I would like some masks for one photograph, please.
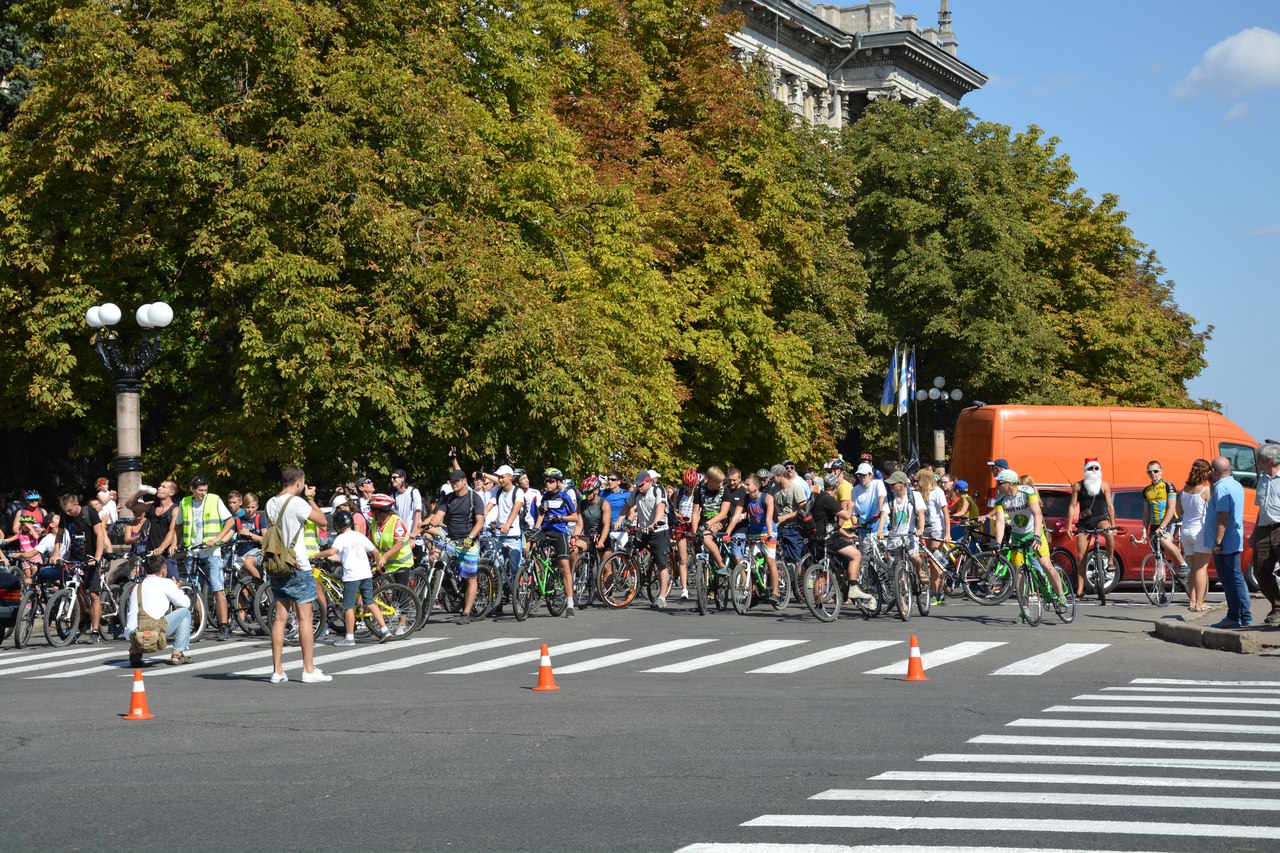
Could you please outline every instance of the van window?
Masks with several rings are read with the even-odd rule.
[[[1230,461],[1233,476],[1242,486],[1252,489],[1256,488],[1258,479],[1256,457],[1256,452],[1254,446],[1224,443],[1219,445],[1219,453]]]
[[[1144,500],[1141,491],[1113,491],[1113,503],[1117,519],[1141,520],[1143,516],[1143,506]]]
[[[1046,519],[1058,519],[1066,517],[1070,501],[1070,493],[1062,491],[1041,490],[1042,506],[1042,513]]]

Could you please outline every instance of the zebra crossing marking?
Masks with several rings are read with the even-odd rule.
[[[887,771],[871,777],[867,781],[896,781],[982,783],[1006,783],[1060,785],[1072,784],[1105,787],[1207,788],[1226,789],[1235,787],[1280,790],[1280,781],[1253,780],[1224,778],[1190,778],[1182,776],[1136,776],[1092,774],[1019,773],[1007,772]]]
[[[950,663],[978,655],[995,648],[1006,645],[1006,642],[985,642],[969,641],[959,643],[929,652],[922,655],[922,663],[926,671]],[[902,662],[880,667],[865,672],[866,675],[902,675],[905,671],[908,661],[904,659]]]
[[[744,827],[817,828],[851,828],[905,830],[975,831],[1033,833],[1061,833],[1129,835],[1164,835],[1178,837],[1208,837],[1258,839],[1280,839],[1280,827],[1160,822],[1020,818],[1012,821],[994,821],[987,817],[919,817],[892,815],[814,815],[768,814],[740,824]]]
[[[801,657],[749,671],[749,674],[787,674],[801,671],[869,652],[902,644],[901,640],[864,640],[805,655]]]
[[[525,664],[536,663],[540,658],[540,648],[510,655],[471,665],[437,671],[430,674],[469,674],[490,671]],[[553,646],[549,647],[549,653],[553,658],[559,655],[625,642],[625,639],[597,638]]]
[[[473,643],[441,650],[378,663],[340,672],[345,675],[358,675],[403,669],[425,663],[518,643],[537,641],[530,638],[497,638],[489,640]]]
[[[1056,648],[995,670],[991,675],[1032,676],[1042,675],[1060,666],[1103,650],[1109,647],[1109,644],[1066,643]]]
[[[383,644],[370,644],[339,652],[320,654],[321,647],[317,647],[313,660],[316,666],[327,663],[389,651]],[[448,638],[440,637],[421,637],[395,641],[401,648],[418,646],[441,641]],[[274,664],[263,666],[233,673],[240,676],[258,676],[271,675],[274,671]],[[296,660],[284,661],[282,665],[283,670],[299,669],[303,666],[300,658]]]
[[[1122,767],[1172,769],[1265,772],[1280,773],[1280,762],[1196,758],[1099,756],[1060,754],[1053,757],[1054,764],[1077,766]],[[1044,754],[1026,754],[936,753],[921,757],[920,762],[987,764],[1044,765]]]
[[[686,673],[766,653],[772,651],[808,642],[807,640],[765,640],[722,652],[643,671],[647,673]]]
[[[562,675],[590,671],[672,652],[698,645],[714,642],[714,639],[682,639],[665,642],[568,665],[557,670],[557,675]]]
[[[1257,811],[1280,811],[1280,799],[1224,797],[1114,794],[1053,791],[1035,792],[1017,791],[909,789],[831,789],[812,796],[810,800],[831,801],[991,804],[1006,803],[1024,805],[1077,805],[1081,806],[1197,809],[1235,809]]]

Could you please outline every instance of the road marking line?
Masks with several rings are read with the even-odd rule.
[[[1091,774],[1018,773],[1004,772],[888,771],[869,778],[870,781],[978,782],[1085,785],[1172,788],[1254,788],[1275,790],[1280,788],[1280,781],[1253,780],[1222,778],[1189,778],[1181,776],[1138,776]]]
[[[1165,703],[1228,704],[1280,705],[1280,698],[1250,697],[1186,696],[1161,695],[1157,696],[1147,695],[1086,694],[1072,697],[1073,700],[1097,701],[1134,702],[1153,703],[1153,708]],[[1179,713],[1179,708],[1171,713]]]
[[[1000,735],[981,735],[970,739],[967,743],[1051,746],[1079,746],[1113,748],[1128,748],[1227,751],[1234,752],[1280,752],[1280,743],[1253,742],[1196,741],[1129,738],[1047,737]]]
[[[360,647],[330,654],[320,655],[318,646],[313,661],[315,665],[349,658],[365,656],[381,652],[395,651],[390,646],[402,648],[411,647],[444,640],[444,637],[430,637],[428,638],[413,638],[381,644],[362,644]],[[233,673],[240,676],[257,676],[274,674],[273,663],[269,665]],[[303,666],[300,658],[296,660],[283,662],[283,670],[299,669]]]
[[[468,674],[495,670],[508,667],[535,663],[540,660],[540,649],[530,650],[467,666],[434,672],[430,674]],[[598,638],[549,647],[549,654],[553,657],[574,652],[628,641],[624,639],[614,639]]]
[[[594,670],[637,660],[712,642],[714,639],[683,639],[665,642],[577,663],[559,669],[557,674],[570,674]]]
[[[1239,686],[1272,687],[1280,688],[1280,681],[1246,681],[1212,680],[1168,679],[1145,678],[1132,679],[1131,684],[1189,685],[1230,686],[1235,687]]]
[[[1206,698],[1212,698],[1209,694],[1255,694],[1280,695],[1280,689],[1244,688],[1207,687],[1186,686],[1168,687],[1124,686],[1122,687],[1106,687],[1101,689],[1107,692],[1131,692],[1164,694],[1168,693],[1187,694],[1206,694]]]
[[[128,662],[128,647],[114,651],[114,654],[124,654],[124,660],[110,661],[81,669],[38,676],[29,676],[30,679],[47,679],[77,677],[110,671],[110,669],[131,669]],[[262,647],[262,642],[242,643],[230,646],[223,646],[208,649],[209,653],[227,652],[250,647]],[[149,654],[144,660],[150,663],[161,663],[170,659],[172,651],[167,649],[159,654]]]
[[[791,660],[749,671],[749,674],[782,674],[798,672],[828,663],[841,660],[868,652],[897,645],[901,645],[903,641],[891,640],[865,640],[805,655]]]
[[[148,674],[147,677],[167,675],[190,672],[266,658],[271,659],[271,648],[267,646],[254,652],[236,655],[230,657],[210,659],[205,659],[201,656],[195,656],[193,663],[176,667],[171,667]],[[296,652],[300,652],[300,647],[294,646],[286,646],[283,651],[286,655]]]
[[[754,842],[750,843],[704,843],[692,844],[679,849],[676,853],[1152,853],[1148,851],[1117,851],[1053,848],[970,846],[874,845],[852,845]]]
[[[38,650],[29,646],[23,650],[18,650],[18,656],[0,666],[5,667],[31,662],[42,662],[52,658],[57,658],[69,655],[84,654],[90,650],[84,645],[78,644],[73,647],[49,651],[43,648]],[[33,632],[32,637],[38,636]]]
[[[1042,713],[1074,712],[1079,713],[1120,714],[1133,714],[1154,715],[1164,711],[1158,706],[1076,706],[1063,705],[1044,708]],[[1210,716],[1233,717],[1280,718],[1280,710],[1267,710],[1231,708],[1177,708],[1176,713],[1180,716]],[[1166,724],[1170,732],[1179,732],[1185,729],[1178,720],[1168,720]],[[1125,722],[1123,726],[1129,727],[1131,723]]]
[[[535,642],[535,638],[496,638],[491,640],[473,643],[437,651],[379,663],[340,672],[346,675],[360,675],[402,669],[421,664],[514,644],[528,642]]]
[[[1108,648],[1110,644],[1097,644],[1067,643],[1049,651],[1014,663],[994,671],[991,675],[1034,676],[1041,675],[1059,666]]]
[[[926,653],[922,655],[922,663],[926,671],[945,664],[975,656],[990,650],[1008,644],[1004,642],[963,642]],[[905,658],[902,662],[870,670],[863,673],[870,675],[904,675],[908,662]]]
[[[1254,725],[1240,724],[1196,723],[1192,724],[1180,721],[1162,720],[1140,720],[1132,721],[1056,719],[1042,719],[1020,718],[1005,725],[1011,727],[1050,728],[1055,729],[1101,729],[1111,731],[1119,727],[1130,730],[1168,732],[1175,734],[1196,733],[1235,734],[1280,734],[1280,726]]]
[[[756,642],[737,648],[714,654],[696,658],[687,661],[642,671],[650,673],[686,673],[766,653],[771,651],[809,642],[805,640],[783,640],[779,639]]]
[[[1227,824],[1165,823],[1130,821],[1031,819],[1000,821],[985,817],[925,817],[870,815],[828,815],[768,814],[740,824],[744,827],[834,828],[871,828],[901,830],[987,831],[1029,833],[1047,832],[1091,834],[1140,835],[1167,835],[1177,837],[1212,837],[1266,839],[1280,839],[1280,827],[1231,825]]]
[[[1174,808],[1185,809],[1235,809],[1255,811],[1280,811],[1280,799],[1193,796],[1194,797],[1085,793],[1056,791],[1036,792],[1020,791],[905,789],[887,790],[867,789],[830,789],[808,798],[823,801],[909,802],[963,803],[968,804],[1003,803],[1038,805],[1071,805],[1109,807]]]
[[[1267,772],[1280,773],[1280,762],[1252,761],[1243,761],[1235,759],[1221,759],[1057,755],[1053,759],[1055,764],[1080,766],[1121,767],[1137,767],[1166,769],[1221,770],[1239,772]],[[925,762],[976,764],[1020,764],[1043,765],[1044,755],[992,754],[971,754],[939,753],[925,756],[918,760]]]

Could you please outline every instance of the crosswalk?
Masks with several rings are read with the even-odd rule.
[[[833,643],[828,639],[779,638],[753,641],[740,636],[692,637],[648,642],[619,637],[590,637],[553,643],[550,648],[557,677],[620,670],[654,677],[728,673],[750,678],[834,672],[850,676],[901,678],[906,674],[908,648],[905,640],[887,639]],[[473,676],[505,670],[534,671],[543,639],[535,636],[503,636],[472,640],[444,634],[415,637],[385,644],[365,643],[347,649],[317,643],[315,663],[331,674],[353,676],[410,671],[434,677]],[[997,676],[1038,676],[1106,651],[1108,644],[1059,643],[1045,650],[1025,644],[967,641],[932,649],[922,657],[927,671],[965,661]],[[108,646],[81,646],[57,650],[39,647],[7,651],[0,659],[0,680],[11,678],[50,681],[129,673],[126,645],[114,642]],[[194,661],[182,667],[152,666],[147,677],[177,678],[190,673],[221,673],[247,678],[268,676],[272,670],[270,645],[264,637],[225,643],[202,642],[188,652]],[[301,670],[299,648],[285,647],[283,666],[286,671]],[[1220,731],[1259,734],[1266,728],[1256,721]],[[151,663],[161,663],[169,657],[167,652],[148,657]]]
[[[1280,760],[1269,760],[1280,746],[1270,740],[1279,727],[1246,723],[1201,722],[1201,718],[1280,717],[1280,682],[1135,679],[1008,722],[1004,729],[1051,729],[1055,735],[976,734],[961,752],[926,754],[911,769],[886,771],[868,778],[865,784],[819,791],[788,812],[758,815],[726,833],[732,840],[692,843],[677,853],[1027,853],[1153,853],[1162,849],[1279,849],[1280,837],[1280,787]],[[848,844],[849,830],[892,830],[901,844]]]

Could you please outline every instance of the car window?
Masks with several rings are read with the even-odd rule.
[[[1141,520],[1143,515],[1143,504],[1144,500],[1141,492],[1131,491],[1113,492],[1113,501],[1117,519]]]
[[[1255,447],[1246,445],[1224,443],[1219,445],[1219,451],[1230,463],[1233,477],[1243,486],[1249,488],[1256,488],[1258,479]]]
[[[1070,501],[1070,495],[1062,492],[1047,492],[1041,491],[1042,504],[1042,511],[1045,518],[1066,518]]]

